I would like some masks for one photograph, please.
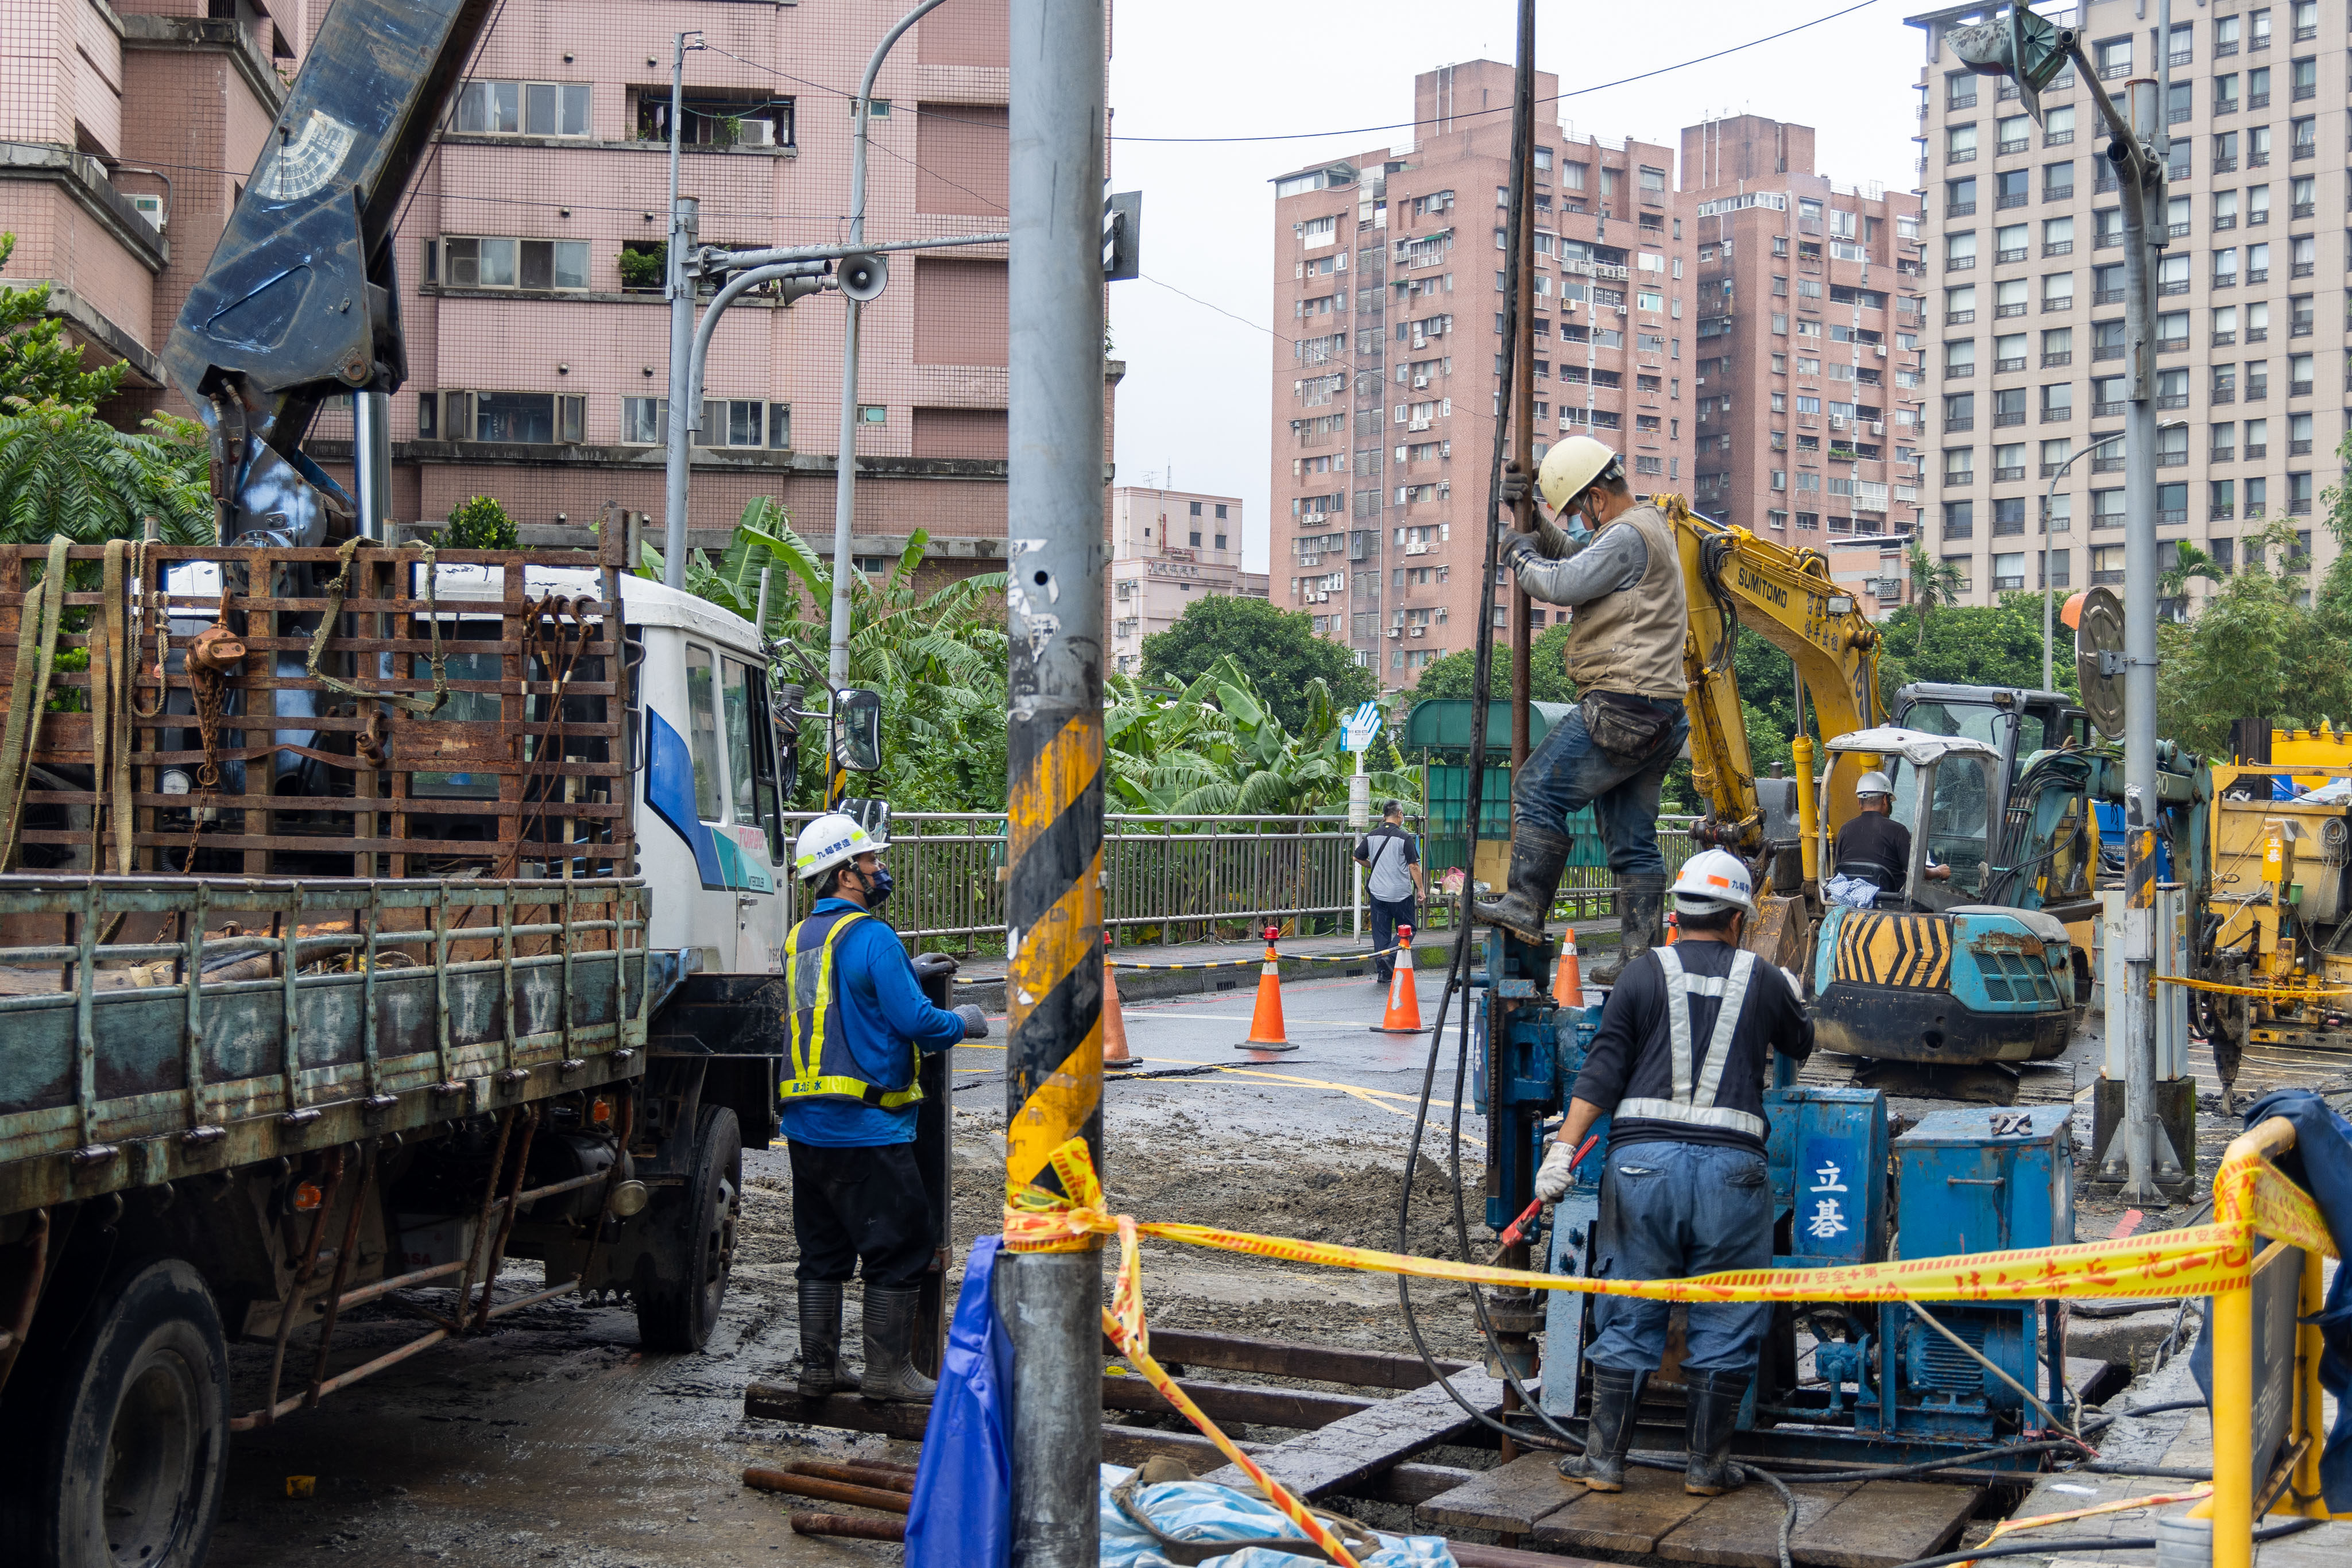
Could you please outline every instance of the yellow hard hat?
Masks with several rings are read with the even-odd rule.
[[[1589,436],[1577,434],[1551,447],[1543,459],[1538,475],[1538,486],[1547,503],[1557,512],[1569,507],[1591,485],[1603,478],[1622,477],[1622,459],[1601,443]]]

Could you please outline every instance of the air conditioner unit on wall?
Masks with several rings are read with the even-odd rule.
[[[740,121],[739,139],[742,146],[772,147],[775,145],[775,128],[772,121],[764,119],[748,118]]]

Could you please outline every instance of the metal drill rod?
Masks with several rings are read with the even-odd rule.
[[[1103,0],[1013,0],[1010,18],[1008,612],[1010,644],[1008,735],[1007,1180],[1052,1186],[1047,1156],[1070,1137],[1083,1134],[1101,1165],[1102,1001],[1101,869],[1103,800],[1104,326],[1100,217],[1105,121]],[[1013,1561],[1026,1568],[1092,1568],[1098,1559],[1100,1275],[1098,1241],[1078,1249],[1008,1255],[998,1297],[1013,1338]]]

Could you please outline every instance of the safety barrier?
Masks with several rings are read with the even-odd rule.
[[[1088,1249],[1115,1235],[1121,1249],[1112,1306],[1103,1311],[1104,1329],[1146,1378],[1338,1563],[1355,1562],[1290,1493],[1247,1458],[1182,1392],[1150,1353],[1141,1294],[1139,1241],[1143,1236],[1249,1255],[1429,1279],[1683,1301],[1928,1301],[2211,1297],[2214,1408],[2212,1490],[2190,1513],[2211,1521],[2213,1568],[2252,1568],[2257,1498],[2269,1511],[2326,1520],[2318,1471],[2326,1435],[2320,1383],[2320,1331],[2305,1321],[2320,1310],[2322,1260],[2336,1254],[2325,1220],[2310,1197],[2270,1162],[2294,1144],[2292,1124],[2273,1117],[2232,1143],[2217,1175],[2211,1221],[2173,1231],[2056,1247],[1818,1269],[1738,1270],[1685,1280],[1642,1281],[1540,1273],[1109,1214],[1084,1139],[1071,1138],[1048,1158],[1061,1192],[1033,1186],[1009,1186],[1003,1216],[1005,1242],[1017,1252]]]
[[[1338,815],[1265,816],[1110,815],[1103,820],[1103,925],[1128,945],[1155,937],[1160,946],[1232,938],[1267,918],[1324,920],[1343,927],[1353,911],[1352,850],[1360,834]],[[1006,864],[1005,818],[1000,813],[899,812],[892,817],[893,924],[904,939],[941,944],[961,937],[966,952],[1002,936],[1004,921],[1001,871]],[[1614,875],[1605,864],[1570,866],[1557,905],[1570,919],[1607,918],[1614,914]],[[1688,817],[1661,818],[1658,837],[1671,876],[1691,852]],[[1432,889],[1449,866],[1459,863],[1459,843],[1423,836],[1423,846]],[[1433,896],[1422,904],[1423,931],[1450,929],[1451,901]],[[816,813],[787,813],[788,841]]]

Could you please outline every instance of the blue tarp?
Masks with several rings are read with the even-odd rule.
[[[1009,1439],[1013,1362],[1012,1339],[994,1309],[992,1280],[1003,1237],[984,1235],[973,1243],[950,1327],[939,1386],[930,1413],[909,1508],[905,1561],[908,1568],[1006,1568],[1011,1557],[1012,1471]]]
[[[1169,1482],[1139,1489],[1134,1498],[1139,1508],[1165,1533],[1197,1542],[1304,1537],[1303,1532],[1264,1498],[1206,1482]],[[1123,1468],[1105,1465],[1100,1484],[1100,1568],[1173,1568],[1151,1536],[1129,1521],[1113,1500],[1113,1490],[1130,1473]],[[1445,1541],[1437,1537],[1402,1537],[1380,1534],[1381,1550],[1359,1560],[1368,1568],[1454,1568],[1455,1561]],[[1293,1568],[1321,1560],[1258,1547],[1206,1559],[1202,1568]]]

